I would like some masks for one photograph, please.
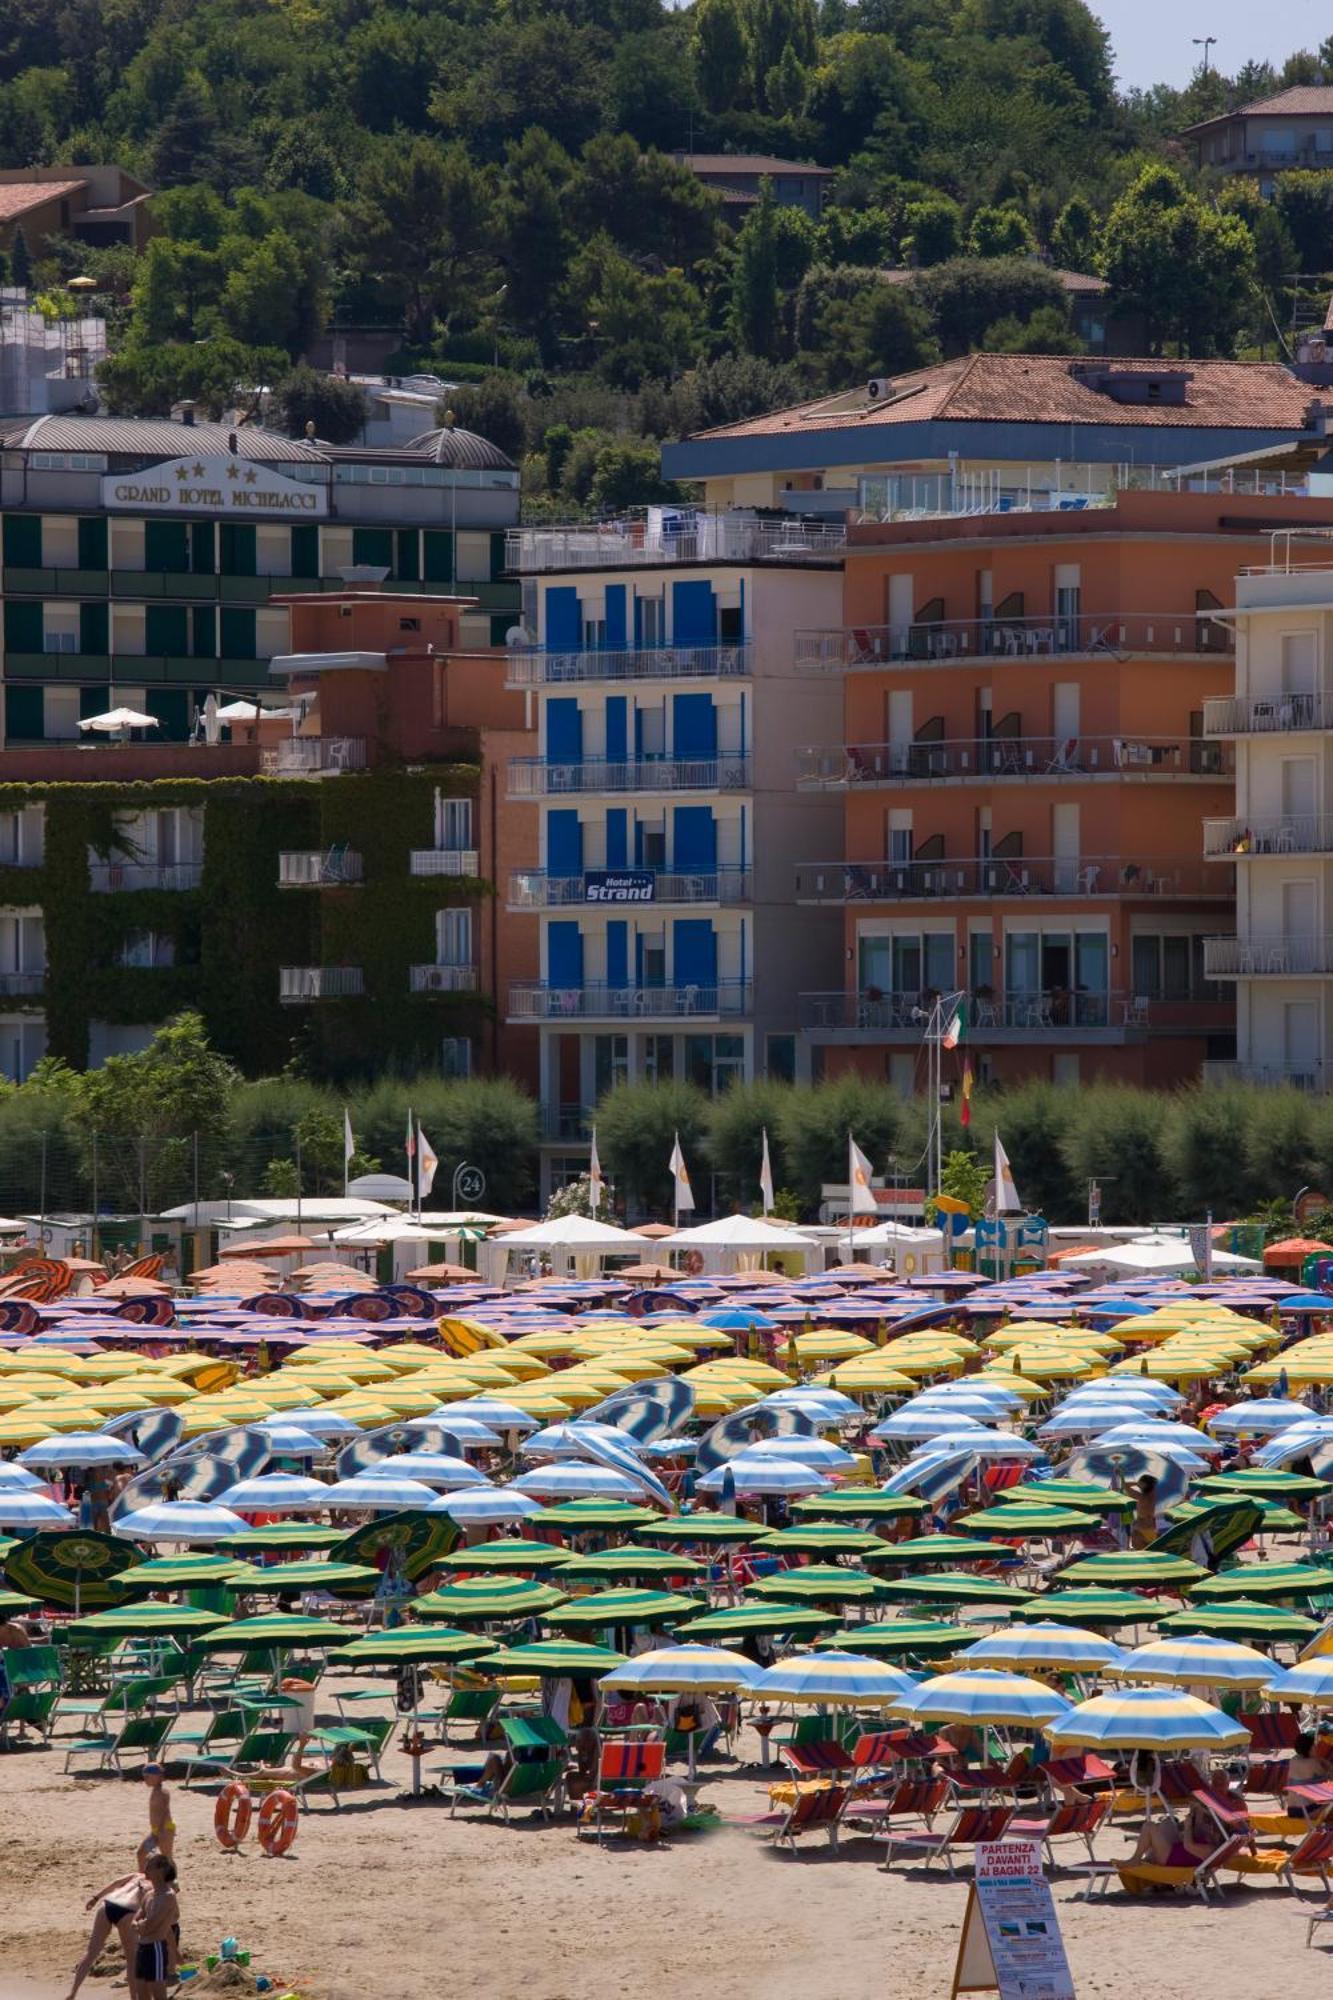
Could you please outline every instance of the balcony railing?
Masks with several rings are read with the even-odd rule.
[[[570,987],[534,982],[511,986],[509,996],[509,1016],[516,1020],[638,1019],[646,1020],[687,1018],[741,1018],[751,1011],[751,987],[748,981],[730,981],[707,984],[690,983],[674,986],[614,987],[603,984]]]
[[[1267,976],[1311,976],[1333,973],[1333,938],[1314,936],[1290,937],[1263,934],[1252,937],[1217,937],[1204,939],[1204,975],[1211,980]]]
[[[1314,1093],[1326,1092],[1333,1087],[1333,1065],[1318,1060],[1306,1065],[1264,1064],[1241,1061],[1206,1061],[1202,1067],[1202,1081],[1208,1086],[1248,1085],[1272,1088],[1292,1088]]]
[[[280,972],[280,1001],[285,1004],[297,1004],[328,999],[359,997],[364,993],[364,975],[360,967],[281,967]]]
[[[1255,696],[1206,699],[1203,706],[1203,727],[1208,737],[1315,731],[1333,727],[1333,697],[1320,692],[1261,697]]]
[[[46,969],[38,970],[0,970],[0,996],[30,996],[40,994],[45,987],[47,979]]]
[[[367,761],[367,739],[344,737],[296,737],[261,749],[261,769],[269,775],[324,775],[365,768]]]
[[[1227,777],[1234,769],[1234,755],[1227,746],[1189,738],[1074,737],[1062,739],[1016,736],[1007,737],[948,739],[801,749],[797,751],[798,784],[806,790],[840,790],[952,779],[1135,777]]]
[[[731,678],[746,677],[752,670],[749,644],[739,643],[570,651],[522,650],[508,653],[505,685],[514,690],[559,684],[620,681]]]
[[[946,859],[903,862],[834,862],[796,866],[795,901],[820,904],[992,898],[1154,899],[1230,899],[1233,879],[1206,865],[1162,860],[1126,861],[1123,857],[1071,858]]]
[[[1258,856],[1333,853],[1333,816],[1295,814],[1270,819],[1206,818],[1203,822],[1205,856],[1230,860]]]
[[[541,1135],[548,1140],[587,1144],[590,1136],[592,1114],[580,1104],[545,1105],[541,1109]]]
[[[707,759],[646,758],[627,761],[556,762],[539,758],[511,759],[509,766],[509,796],[514,799],[544,797],[560,794],[671,792],[687,790],[749,790],[751,782],[750,760],[745,754],[727,754]]]
[[[410,968],[410,990],[415,993],[436,992],[464,993],[477,991],[478,973],[475,965],[434,963],[423,965],[415,965]]]
[[[335,887],[359,884],[363,877],[363,857],[358,853],[336,846],[326,850],[279,852],[279,887]]]
[[[415,877],[476,876],[479,872],[479,854],[476,848],[460,848],[454,849],[435,848],[424,850],[412,850],[409,862],[410,874]]]
[[[666,904],[742,904],[752,901],[752,878],[749,869],[721,867],[709,871],[660,869],[656,870],[597,871],[567,875],[534,870],[510,875],[509,907],[524,910],[579,906],[613,908],[624,902]],[[616,873],[650,888],[652,893],[618,896],[592,892],[601,885],[592,878]]]
[[[524,573],[548,571],[670,565],[707,561],[726,563],[832,561],[840,557],[846,543],[843,524],[819,524],[797,518],[759,519],[742,511],[717,513],[667,508],[644,516],[590,524],[507,530],[506,567]]]
[[[1034,660],[1075,655],[1113,659],[1151,655],[1225,655],[1235,650],[1231,629],[1205,613],[1160,613],[997,616],[839,629],[801,630],[794,635],[797,669],[808,672],[876,671],[892,664],[950,665],[969,660]]]
[[[139,890],[186,890],[198,888],[202,877],[202,862],[176,863],[126,860],[93,863],[89,867],[89,883],[92,890],[99,893]]]
[[[969,996],[968,1003],[968,1036],[976,1041],[1053,1034],[1073,1037],[1106,1031],[1147,1030],[1152,1024],[1152,1004],[1146,997],[1115,993],[1048,991]],[[919,993],[883,993],[871,989],[858,993],[841,992],[800,994],[797,1017],[803,1030],[816,1037],[876,1035],[921,1041],[932,999]]]

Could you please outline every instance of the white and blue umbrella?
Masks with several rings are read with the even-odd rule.
[[[334,1482],[325,1488],[325,1505],[334,1510],[384,1512],[428,1508],[436,1497],[431,1488],[422,1481],[399,1477],[377,1477],[367,1473]]]
[[[1333,1705],[1333,1656],[1318,1656],[1300,1662],[1286,1671],[1274,1674],[1266,1684],[1266,1692],[1274,1699],[1323,1706]]]
[[[71,1528],[75,1525],[74,1516],[56,1501],[37,1491],[0,1489],[0,1527],[28,1530]]]
[[[233,1484],[217,1496],[222,1505],[231,1509],[270,1513],[275,1515],[311,1513],[323,1510],[329,1503],[330,1485],[313,1478],[283,1473],[267,1473]]]
[[[446,1514],[462,1527],[500,1525],[518,1522],[542,1510],[542,1502],[532,1495],[518,1492],[510,1486],[505,1488],[469,1489],[441,1496],[433,1501],[427,1511]]]
[[[534,1432],[522,1443],[521,1454],[525,1459],[542,1460],[581,1458],[589,1438],[593,1436],[609,1437],[627,1447],[631,1444],[628,1435],[612,1426],[587,1422],[558,1422]]]
[[[990,1461],[1015,1460],[1027,1461],[1046,1457],[1039,1445],[1015,1433],[991,1431],[978,1426],[975,1430],[956,1429],[940,1434],[916,1448],[913,1458],[937,1450],[956,1449]]]
[[[1054,1746],[1164,1753],[1200,1749],[1221,1749],[1249,1747],[1249,1731],[1223,1711],[1179,1689],[1163,1686],[1128,1688],[1101,1694],[1071,1709],[1047,1727],[1046,1733]]]
[[[112,1522],[112,1534],[128,1540],[151,1542],[164,1541],[185,1544],[211,1544],[249,1530],[249,1523],[228,1507],[214,1503],[179,1500],[163,1500],[118,1515]]]
[[[645,1489],[641,1480],[614,1469],[582,1461],[558,1463],[529,1470],[510,1483],[510,1489],[552,1501],[582,1498],[602,1498],[633,1501],[642,1499]]]
[[[1333,1442],[1333,1418],[1309,1417],[1289,1426],[1254,1453],[1253,1464],[1264,1470],[1278,1469],[1294,1460]]]
[[[60,1436],[53,1436],[29,1447],[19,1455],[18,1463],[24,1466],[57,1469],[79,1469],[113,1465],[142,1466],[148,1461],[130,1442],[97,1432],[70,1432]]]
[[[1135,1402],[1152,1404],[1163,1411],[1179,1409],[1185,1400],[1181,1393],[1166,1383],[1147,1376],[1127,1373],[1102,1377],[1087,1383],[1076,1384],[1064,1402],[1093,1397],[1099,1399],[1124,1397]]]
[[[720,1693],[753,1691],[765,1671],[740,1654],[727,1649],[696,1644],[653,1649],[636,1656],[601,1678],[600,1685],[608,1690],[661,1693],[700,1692]]]
[[[1002,1629],[984,1636],[960,1651],[959,1658],[970,1666],[984,1666],[1016,1670],[1090,1673],[1103,1671],[1123,1658],[1122,1649],[1093,1631],[1051,1622],[1035,1622],[1028,1625]]]
[[[814,1437],[780,1437],[756,1440],[746,1447],[745,1456],[782,1460],[812,1467],[825,1473],[848,1472],[855,1468],[857,1461],[854,1454],[826,1440]]]
[[[1135,1418],[1101,1434],[1099,1442],[1105,1446],[1129,1445],[1155,1449],[1174,1446],[1203,1455],[1217,1451],[1217,1443],[1204,1432],[1192,1426],[1156,1419],[1139,1420]]]
[[[1069,1714],[1070,1703],[1042,1681],[996,1668],[969,1666],[924,1680],[910,1694],[894,1703],[896,1712],[916,1722],[936,1725],[964,1723],[972,1725],[1039,1729]]]
[[[859,1419],[863,1412],[855,1400],[836,1390],[795,1385],[778,1390],[760,1400],[760,1407],[777,1407],[790,1406],[803,1410],[823,1422],[826,1411],[830,1420],[836,1422]]]
[[[323,1455],[329,1448],[328,1441],[314,1436],[304,1429],[291,1423],[274,1423],[263,1428],[260,1434],[272,1455],[276,1457],[307,1459]]]
[[[0,1463],[0,1491],[16,1492],[21,1491],[38,1491],[44,1483],[38,1476],[26,1468],[15,1463]]]
[[[1293,1425],[1307,1421],[1312,1413],[1308,1405],[1282,1398],[1270,1397],[1240,1402],[1211,1416],[1206,1424],[1209,1431],[1222,1436],[1255,1436],[1266,1437],[1285,1432]]]
[[[946,1496],[963,1484],[980,1465],[981,1459],[963,1446],[955,1445],[940,1449],[931,1449],[914,1457],[887,1477],[880,1490],[886,1493],[912,1493],[932,1503]]]
[[[450,1406],[450,1415],[447,1422],[441,1417],[418,1417],[405,1420],[394,1428],[434,1437],[447,1429],[465,1451],[489,1447],[502,1447],[504,1440],[499,1430],[475,1418],[453,1414],[457,1406]]]
[[[996,1376],[973,1375],[936,1382],[918,1392],[903,1407],[923,1407],[952,1406],[977,1400],[1007,1409],[1019,1408],[1024,1400],[1016,1391],[1008,1387]]]
[[[674,1511],[675,1501],[670,1491],[656,1473],[643,1465],[627,1437],[619,1433],[611,1436],[590,1430],[581,1443],[584,1457],[607,1469],[618,1473],[635,1484],[641,1492],[655,1500],[669,1512]]]
[[[336,1439],[359,1433],[359,1426],[341,1412],[318,1407],[288,1409],[279,1414],[265,1418],[249,1428],[262,1434],[272,1430],[295,1426],[308,1435],[323,1439]]]
[[[526,1433],[540,1428],[540,1420],[515,1406],[500,1399],[477,1397],[440,1405],[437,1409],[429,1414],[434,1421],[450,1421],[456,1416],[470,1417],[501,1431],[514,1430]]]
[[[465,1459],[449,1453],[415,1452],[394,1454],[367,1467],[361,1477],[370,1478],[405,1478],[419,1481],[440,1491],[479,1487],[487,1488],[490,1484],[485,1475]]]
[[[913,1694],[918,1686],[916,1678],[884,1661],[833,1649],[823,1652],[793,1654],[763,1672],[750,1691],[755,1697],[790,1704],[880,1706]]]
[[[978,1419],[941,1408],[921,1411],[904,1407],[879,1423],[869,1433],[870,1438],[880,1442],[932,1440],[942,1435],[969,1430],[978,1436],[986,1435],[986,1426]]]
[[[769,1497],[796,1496],[818,1492],[832,1484],[818,1469],[805,1464],[778,1459],[757,1457],[747,1451],[739,1454],[698,1480],[698,1490],[709,1494],[722,1492],[728,1476],[733,1480],[732,1489],[737,1496]]]

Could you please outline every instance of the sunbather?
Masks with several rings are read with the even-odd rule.
[[[1285,1775],[1288,1786],[1321,1783],[1333,1779],[1333,1762],[1321,1755],[1313,1732],[1305,1732],[1297,1737],[1293,1755],[1288,1764]],[[1305,1816],[1306,1804],[1298,1798],[1293,1798],[1288,1790],[1284,1799],[1285,1810],[1294,1816]]]

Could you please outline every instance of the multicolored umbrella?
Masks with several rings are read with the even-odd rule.
[[[1333,1707],[1333,1658],[1319,1657],[1303,1661],[1282,1673],[1272,1674],[1266,1684],[1266,1691],[1274,1700],[1300,1703],[1318,1707]]]
[[[881,1707],[915,1693],[917,1680],[883,1661],[849,1652],[823,1651],[800,1655],[795,1654],[764,1671],[749,1691],[757,1698],[794,1705]]]
[[[1031,1593],[991,1578],[959,1574],[937,1574],[885,1580],[882,1593],[886,1598],[906,1600],[914,1599],[949,1604],[990,1604],[1016,1610],[1031,1601]]]
[[[1063,1508],[1083,1510],[1093,1515],[1114,1512],[1128,1514],[1134,1512],[1135,1502],[1130,1495],[1090,1482],[1081,1482],[1059,1478],[1025,1481],[1007,1491],[1004,1504],[1023,1504],[1054,1505]]]
[[[352,1540],[343,1530],[312,1523],[288,1522],[277,1522],[261,1527],[246,1527],[244,1532],[228,1538],[228,1553],[240,1556],[262,1553],[278,1553],[290,1549],[331,1548],[338,1544]],[[368,1531],[358,1530],[357,1534]]]
[[[554,1550],[549,1553],[559,1561],[556,1579],[561,1586],[586,1579],[614,1581],[624,1579],[691,1578],[705,1575],[705,1566],[692,1557],[667,1549],[627,1546],[572,1556],[566,1550]]]
[[[922,1514],[927,1511],[929,1503],[917,1496],[884,1492],[877,1488],[843,1489],[836,1493],[822,1494],[794,1502],[791,1512],[801,1520],[887,1520]]]
[[[339,1597],[360,1597],[372,1594],[380,1579],[380,1571],[373,1566],[314,1558],[261,1566],[238,1566],[224,1583],[224,1589],[231,1593],[252,1595],[317,1590]]]
[[[5,1556],[5,1577],[12,1588],[53,1607],[79,1612],[114,1607],[122,1602],[116,1580],[134,1565],[135,1555],[124,1543],[92,1530],[76,1530],[65,1533],[37,1533],[16,1544]]]
[[[515,1577],[483,1577],[460,1579],[414,1600],[409,1607],[413,1616],[463,1623],[525,1619],[537,1613],[545,1613],[566,1601],[565,1593],[540,1583]]]
[[[1251,1689],[1264,1687],[1273,1674],[1273,1663],[1267,1656],[1228,1637],[1213,1635],[1171,1635],[1132,1649],[1106,1670],[1117,1679],[1146,1681],[1175,1686],[1201,1686]]]
[[[641,1654],[603,1679],[602,1686],[609,1691],[674,1693],[691,1691],[721,1693],[752,1690],[763,1670],[738,1653],[714,1647],[687,1645],[652,1650]]]
[[[1219,1750],[1248,1747],[1250,1740],[1248,1729],[1220,1710],[1180,1690],[1164,1688],[1131,1688],[1095,1696],[1048,1725],[1045,1732],[1055,1748],[1081,1747],[1122,1751],[1143,1750],[1160,1754],[1198,1749]]]
[[[747,1597],[772,1598],[782,1601],[839,1603],[861,1601],[877,1601],[886,1595],[885,1588],[878,1580],[864,1571],[832,1564],[813,1564],[758,1578],[746,1588]]]
[[[876,1571],[899,1568],[908,1569],[954,1563],[961,1565],[997,1562],[997,1551],[990,1542],[974,1538],[944,1534],[936,1534],[895,1543],[879,1541],[874,1552],[865,1557],[866,1563],[874,1566]]]
[[[1042,1681],[996,1669],[971,1667],[936,1676],[921,1683],[910,1696],[895,1702],[895,1711],[915,1722],[937,1725],[960,1723],[1038,1729],[1070,1713],[1070,1703]]]
[[[1075,1673],[1094,1673],[1103,1671],[1123,1659],[1122,1650],[1104,1637],[1077,1626],[1035,1620],[1030,1624],[1002,1629],[985,1636],[962,1649],[958,1657],[970,1666]]]
[[[956,1653],[962,1634],[958,1626],[946,1622],[897,1619],[879,1623],[869,1623],[829,1634],[825,1643],[873,1656],[925,1658]]]
[[[493,1641],[447,1626],[408,1626],[366,1634],[330,1654],[331,1664],[410,1664],[415,1662],[479,1660],[493,1652]]]
[[[437,1566],[445,1571],[466,1573],[541,1572],[562,1568],[573,1560],[568,1549],[529,1539],[507,1538],[501,1540],[462,1547],[439,1559]]]
[[[1213,1634],[1272,1644],[1288,1641],[1297,1642],[1312,1637],[1319,1628],[1316,1620],[1275,1604],[1266,1604],[1250,1599],[1235,1599],[1213,1606],[1188,1607],[1159,1620],[1159,1631]]]
[[[1306,1475],[1274,1470],[1248,1469],[1234,1473],[1213,1475],[1195,1482],[1198,1492],[1250,1494],[1263,1498],[1286,1500],[1317,1497],[1329,1490],[1329,1482]]]
[[[144,1604],[136,1606],[116,1606],[70,1622],[68,1635],[76,1641],[91,1640],[110,1636],[179,1638],[193,1642],[199,1635],[225,1626],[229,1622],[224,1616],[187,1605]]]
[[[662,1520],[654,1516],[645,1519],[635,1530],[636,1540],[687,1546],[693,1543],[716,1545],[754,1543],[768,1539],[768,1531],[760,1524],[729,1514],[701,1512],[681,1514],[669,1520]]]
[[[1020,1620],[1067,1622],[1075,1625],[1115,1629],[1124,1625],[1157,1624],[1160,1613],[1157,1604],[1132,1592],[1098,1588],[1049,1591],[1035,1598],[1015,1615]]]
[[[117,1579],[117,1590],[121,1597],[177,1589],[203,1588],[225,1581],[240,1565],[231,1556],[197,1554],[153,1558],[136,1564]]]
[[[744,1604],[711,1612],[678,1625],[676,1631],[683,1640],[718,1641],[760,1635],[792,1635],[822,1633],[838,1625],[838,1613],[815,1606],[764,1601]]]
[[[572,1533],[586,1531],[598,1532],[610,1529],[626,1530],[644,1530],[661,1519],[652,1508],[613,1500],[582,1499],[544,1507],[529,1517],[534,1525],[560,1528]]]
[[[1282,1564],[1250,1563],[1213,1576],[1204,1576],[1191,1587],[1190,1596],[1195,1602],[1220,1602],[1242,1597],[1304,1598],[1333,1592],[1333,1569],[1300,1563]]]
[[[308,1546],[327,1546],[331,1555],[341,1562],[363,1563],[391,1571],[408,1582],[417,1582],[454,1548],[459,1538],[455,1524],[443,1515],[415,1510],[383,1515],[323,1545],[310,1539]],[[282,1529],[274,1528],[270,1533],[279,1534]],[[239,1540],[228,1548],[240,1547]]]
[[[537,1675],[545,1677],[602,1676],[626,1663],[626,1656],[608,1648],[579,1641],[540,1641],[532,1644],[493,1650],[483,1663],[483,1671],[498,1675]]]
[[[546,1613],[546,1622],[557,1629],[583,1628],[604,1629],[624,1626],[659,1625],[692,1615],[700,1609],[699,1599],[659,1590],[625,1588],[580,1596]]]
[[[200,1636],[195,1643],[210,1651],[289,1650],[301,1647],[332,1647],[346,1640],[346,1627],[322,1620],[291,1614],[272,1613],[231,1622]]]
[[[958,1517],[954,1524],[977,1535],[1019,1540],[1029,1536],[1042,1538],[1091,1533],[1095,1525],[1086,1509],[1014,1502],[995,1506]]]
[[[888,1546],[880,1536],[835,1522],[801,1524],[770,1534],[763,1539],[762,1548],[765,1554],[808,1554],[832,1557],[840,1555],[863,1556],[884,1551]]]
[[[1061,1571],[1061,1582],[1114,1586],[1118,1585],[1168,1588],[1173,1585],[1193,1585],[1208,1574],[1201,1566],[1182,1557],[1145,1551],[1110,1553],[1084,1558]]]

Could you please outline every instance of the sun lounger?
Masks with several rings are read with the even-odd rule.
[[[827,1834],[830,1846],[836,1850],[840,1822],[850,1794],[846,1785],[829,1785],[796,1793],[790,1804],[776,1811],[750,1817],[734,1823],[767,1829],[773,1846],[788,1845],[795,1851],[798,1838],[804,1832],[822,1830]]]
[[[595,1791],[584,1803],[584,1814],[591,1812],[597,1839],[602,1842],[607,1819],[618,1818],[623,1821],[643,1800],[647,1787],[662,1776],[665,1763],[666,1746],[664,1741],[607,1741],[601,1745]]]
[[[882,1797],[875,1795],[872,1788],[881,1779],[872,1779],[867,1785],[855,1784],[843,1816],[846,1822],[888,1828],[893,1819],[902,1819],[905,1830],[919,1826],[932,1833],[935,1819],[948,1802],[950,1790],[949,1781],[943,1777],[899,1779]]]
[[[1284,1880],[1289,1889],[1296,1890],[1295,1875],[1316,1875],[1327,1893],[1331,1893],[1329,1875],[1333,1867],[1333,1827],[1313,1827],[1296,1848],[1255,1848],[1237,1853],[1226,1865],[1239,1874],[1276,1877]]]
[[[67,1746],[64,1770],[68,1773],[72,1759],[90,1756],[97,1757],[96,1769],[100,1771],[112,1768],[119,1772],[123,1768],[122,1759],[131,1752],[140,1755],[144,1761],[163,1760],[165,1748],[174,1719],[171,1715],[139,1715],[129,1717],[117,1733],[72,1740]]]
[[[1095,1840],[1097,1833],[1110,1813],[1111,1801],[1109,1795],[1104,1794],[1096,1798],[1064,1802],[1046,1819],[1012,1819],[1008,1829],[1009,1835],[1040,1840],[1043,1844],[1051,1867],[1056,1864],[1051,1842],[1066,1837],[1082,1839],[1090,1864],[1096,1863]]]
[[[460,1803],[471,1803],[485,1807],[484,1817],[493,1818],[497,1812],[508,1822],[511,1806],[531,1805],[548,1820],[554,1817],[564,1785],[565,1765],[562,1755],[513,1762],[494,1786],[483,1784],[457,1784],[450,1793],[450,1818],[455,1817]]]
[[[1294,1750],[1300,1730],[1298,1716],[1293,1710],[1282,1709],[1240,1714],[1238,1720],[1250,1733],[1252,1750],[1265,1755]]]
[[[853,1769],[854,1755],[843,1743],[830,1738],[821,1741],[802,1744],[788,1743],[781,1746],[780,1755],[782,1761],[797,1778],[803,1780],[833,1776]]]
[[[1201,1859],[1185,1858],[1183,1852],[1179,1862],[1158,1863],[1141,1860],[1116,1865],[1115,1872],[1126,1892],[1143,1894],[1155,1888],[1164,1888],[1183,1893],[1196,1894],[1207,1902],[1210,1888],[1221,1888],[1216,1878],[1220,1868],[1232,1866],[1235,1857],[1248,1849],[1246,1839],[1238,1836],[1224,1840],[1214,1851]]]
[[[1002,1840],[1014,1815],[1013,1807],[1007,1805],[995,1806],[969,1805],[962,1808],[948,1828],[938,1831],[925,1827],[899,1831],[890,1829],[886,1835],[886,1860],[882,1867],[891,1871],[897,1853],[922,1853],[927,1867],[934,1858],[943,1858],[952,1878],[956,1873],[954,1857],[956,1851],[969,1851],[979,1844]]]

